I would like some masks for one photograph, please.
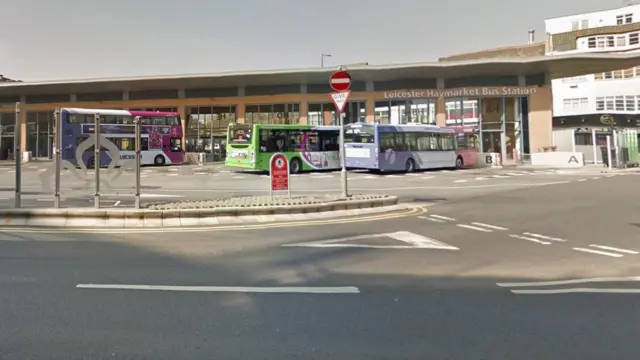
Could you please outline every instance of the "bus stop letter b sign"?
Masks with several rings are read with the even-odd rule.
[[[289,163],[287,158],[285,154],[279,153],[274,153],[270,159],[269,165],[270,173],[270,194],[272,195],[274,191],[288,191],[290,195],[289,189]]]

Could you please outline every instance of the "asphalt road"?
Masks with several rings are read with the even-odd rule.
[[[498,191],[478,195],[471,190],[455,189],[465,196],[433,205],[426,214],[362,222],[346,219],[301,227],[288,223],[258,229],[230,228],[197,232],[160,230],[154,233],[88,234],[61,232],[0,233],[0,359],[46,358],[51,359],[359,359],[638,359],[637,336],[640,331],[638,297],[640,269],[637,176],[627,175],[581,181],[584,177],[548,186],[503,187]],[[162,286],[165,291],[151,291],[148,286]],[[94,288],[105,284],[116,285],[110,289]],[[442,181],[456,182],[446,174]]]
[[[379,175],[355,171],[349,173],[349,188],[351,192],[382,193],[400,196],[402,201],[436,201],[453,200],[513,189],[602,177],[599,171],[557,170],[479,169],[472,170],[420,172],[406,175],[402,174]],[[142,169],[141,182],[142,203],[149,203],[185,200],[204,200],[235,196],[250,196],[268,193],[269,181],[268,174],[244,171],[234,171],[221,166],[178,166],[174,167],[146,167]],[[22,184],[22,207],[51,207],[53,203],[53,174],[45,171],[51,167],[51,163],[37,164],[23,165]],[[92,170],[85,173],[65,171],[61,177],[61,195],[63,207],[92,207],[94,202],[95,174]],[[103,170],[101,174],[101,198],[103,207],[132,207],[135,179],[133,171],[126,171],[114,180],[116,173]],[[309,194],[340,193],[341,189],[339,171],[292,175],[291,182],[293,194]],[[4,168],[0,175],[0,188],[5,187],[10,191],[0,191],[0,207],[13,208],[13,192],[9,190],[14,186],[15,169]]]

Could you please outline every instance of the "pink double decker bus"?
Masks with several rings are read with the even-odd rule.
[[[141,122],[141,164],[158,166],[184,163],[185,155],[182,144],[183,131],[179,113],[168,113],[143,111],[100,109],[61,108],[60,112],[61,122],[60,136],[61,148],[61,158],[68,161],[77,166],[83,165],[88,168],[93,168],[96,161],[92,143],[86,142],[95,132],[95,115],[100,114],[100,132],[111,144],[101,144],[105,150],[100,152],[100,166],[107,166],[113,161],[119,164],[121,160],[130,160],[135,159],[135,130],[134,119],[138,117]]]
[[[456,168],[472,167],[476,165],[478,157],[479,147],[478,132],[476,127],[470,126],[446,126],[454,131],[456,140]]]

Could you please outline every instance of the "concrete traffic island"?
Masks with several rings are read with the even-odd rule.
[[[346,199],[334,195],[316,196],[272,196],[238,197],[226,199],[159,203],[149,204],[143,209],[106,208],[102,209],[77,208],[57,209],[18,209],[0,210],[0,228],[14,226],[27,227],[110,228],[136,228],[147,227],[151,228],[193,226],[209,226],[229,224],[264,223],[278,221],[296,221],[314,219],[330,218],[388,212],[400,209],[397,197],[384,195],[354,194]]]

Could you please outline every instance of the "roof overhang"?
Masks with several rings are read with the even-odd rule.
[[[478,76],[486,76],[529,75],[547,73],[550,79],[570,77],[640,66],[640,53],[627,53],[625,54],[575,54],[557,55],[523,58],[491,59],[386,65],[361,65],[349,66],[348,70],[354,81],[376,81],[440,77],[455,78]],[[0,96],[47,94],[80,93],[166,89],[201,88],[219,88],[245,86],[263,86],[293,84],[327,84],[330,74],[336,70],[331,68],[304,69],[270,70],[242,72],[231,72],[212,74],[196,74],[116,78],[70,80],[0,84]]]

